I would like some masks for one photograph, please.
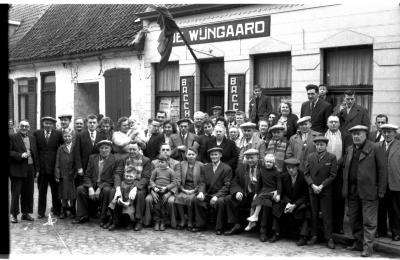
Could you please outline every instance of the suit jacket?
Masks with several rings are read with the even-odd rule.
[[[194,186],[196,187],[195,190],[198,190],[200,181],[200,175],[201,167],[203,167],[204,166],[202,162],[196,161],[193,170],[193,178]],[[187,161],[183,161],[179,164],[181,164],[181,174],[178,189],[180,192],[184,187],[186,180],[186,176],[188,167],[188,163]]]
[[[247,196],[248,192],[248,186],[250,181],[249,170],[249,166],[242,163],[239,163],[237,168],[235,172],[235,175],[232,180],[230,190],[230,194],[235,197],[237,192],[241,192],[244,196]],[[260,176],[260,163],[256,168],[256,176]]]
[[[207,144],[212,138],[216,138],[215,137],[211,135],[209,136],[204,134],[197,137],[197,141],[199,145],[198,152],[197,160],[202,162],[204,163],[208,162],[207,148]]]
[[[98,153],[98,149],[96,145],[99,141],[107,139],[106,135],[105,134],[101,134],[96,129],[97,133],[96,131],[95,145],[92,144],[91,138],[89,132],[89,130],[85,129],[83,130],[77,135],[76,135],[74,151],[75,159],[75,169],[77,170],[81,168],[82,168],[84,172],[85,172],[88,165],[89,157],[92,154]]]
[[[396,139],[392,142],[392,143],[389,148],[389,152],[385,152],[385,153],[387,157],[387,165],[388,173],[387,171],[388,179],[387,177],[388,186],[389,190],[394,191],[400,191],[400,141]],[[380,142],[380,146],[384,148],[384,142]]]
[[[39,161],[40,167],[40,174],[54,174],[55,164],[58,147],[64,142],[61,132],[57,130],[53,129],[48,142],[46,142],[45,134],[44,133],[44,129],[39,129],[41,130],[36,130],[33,134],[36,139],[36,145],[38,152]]]
[[[169,140],[171,148],[171,157],[177,160],[183,161],[184,157],[183,156],[184,152],[177,149],[178,146],[183,145],[184,145],[188,148],[192,147],[193,148],[197,150],[199,146],[199,145],[196,140],[197,139],[195,134],[189,132],[187,135],[186,139],[186,143],[183,143],[180,134],[173,134],[170,136],[170,140]]]
[[[142,168],[141,177],[138,183],[137,184],[137,190],[140,190],[147,189],[151,175],[153,168],[154,170],[153,164],[152,164],[150,159],[144,156],[141,157],[142,162],[141,164]],[[117,187],[121,185],[121,181],[123,180],[124,176],[126,161],[128,158],[128,154],[122,157],[117,163],[118,165],[116,171],[117,171],[117,175],[115,179],[115,187]]]
[[[213,165],[214,164],[210,163],[201,168],[200,176],[200,180],[199,191],[206,195],[210,195],[211,197],[215,196],[219,198],[220,197],[224,197],[229,194],[229,192],[232,176],[232,170],[229,165],[222,162],[220,162],[214,174],[213,169]]]
[[[27,152],[25,145],[23,141],[21,133],[17,133],[9,136],[9,163],[10,167],[9,171],[9,175],[13,177],[27,177],[28,165],[28,158],[21,158],[22,153]],[[36,145],[36,140],[34,136],[28,135],[29,140],[30,144],[30,150],[33,162],[35,173],[39,171],[40,169],[37,150]]]
[[[305,182],[304,174],[300,171],[298,171],[298,173],[294,186],[292,186],[292,182],[291,177],[288,172],[284,172],[282,175],[282,190],[281,199],[285,206],[286,206],[287,203],[295,204],[297,210],[300,205],[309,203],[308,202],[308,186],[306,180]]]
[[[306,182],[310,186],[314,184],[318,186],[322,184],[323,188],[321,194],[332,190],[331,185],[330,185],[336,177],[337,171],[337,161],[336,156],[328,152],[327,151],[319,162],[319,157],[317,151],[308,155],[305,166],[306,168],[304,174]]]
[[[384,196],[387,186],[387,166],[385,156],[385,152],[379,144],[375,144],[368,140],[367,140],[363,147],[359,159],[359,163],[357,173],[357,184],[359,197],[364,200],[378,200],[378,193]],[[343,172],[343,181],[342,194],[344,198],[347,198],[349,194],[349,173],[354,152],[354,147],[350,145],[347,149],[345,159],[345,166]]]
[[[256,113],[256,100],[254,97],[250,100],[249,105],[249,116],[252,122],[254,122],[257,114],[259,119],[260,119],[267,116],[268,114],[269,113],[273,111],[271,103],[267,96],[262,94],[260,98],[259,97],[258,108],[258,113]]]
[[[311,129],[318,132],[325,133],[328,128],[327,125],[327,121],[328,117],[332,114],[332,106],[324,100],[320,99],[318,99],[317,103],[316,103],[312,112],[312,114],[310,110],[310,101],[307,101],[302,104],[301,109],[301,117],[307,116],[311,116],[311,122],[312,124]]]
[[[290,139],[288,147],[286,151],[286,158],[289,158],[294,157],[300,160],[300,164],[299,169],[302,171],[306,170],[305,169],[305,161],[308,155],[309,154],[316,151],[316,148],[313,139],[317,136],[321,135],[321,134],[312,130],[311,129],[306,140],[306,144],[305,146],[303,142],[300,133],[293,135]]]
[[[143,150],[143,154],[151,160],[152,160],[156,159],[159,154],[159,149],[161,145],[164,138],[163,134],[153,134],[148,141],[146,145],[146,149]]]
[[[376,142],[377,132],[379,131],[375,130],[371,132],[370,131],[368,138],[369,140],[375,143]],[[378,142],[381,142],[379,139]],[[383,138],[383,133],[382,136]]]
[[[340,131],[348,133],[349,129],[357,125],[363,125],[369,127],[371,123],[369,118],[368,111],[363,107],[357,104],[354,104],[349,113],[350,114],[347,114],[347,110],[343,109],[339,111],[338,115],[340,122]]]
[[[224,136],[222,143],[217,147],[219,147],[223,149],[222,153],[221,162],[223,162],[229,165],[232,170],[235,170],[237,165],[238,159],[238,151],[236,147],[236,145],[233,141],[228,139]],[[212,148],[217,146],[216,137],[213,137],[207,144],[207,146],[206,151],[207,151]],[[211,162],[211,160],[209,156],[209,154],[207,154],[207,162]]]
[[[243,146],[240,150],[239,157],[239,162],[242,162],[244,158],[244,152],[251,148],[256,149],[260,152],[259,153],[260,158],[264,158],[264,157],[266,153],[266,144],[263,139],[261,139],[258,132],[257,132],[253,134],[251,146],[249,143],[247,146]],[[241,142],[243,141],[245,137],[243,135]]]
[[[90,155],[88,164],[85,174],[84,172],[83,185],[88,188],[96,186],[101,189],[106,186],[110,187],[114,187],[114,183],[115,184],[118,177],[117,167],[118,167],[117,161],[114,154],[110,154],[103,164],[103,168],[102,172],[99,172],[99,161],[101,155],[97,154]],[[97,181],[100,173],[100,181],[98,184]]]
[[[74,166],[74,156],[73,152],[74,144],[74,140],[71,145],[71,149],[69,153],[65,143],[58,148],[55,169],[55,177],[58,178],[65,178],[69,176],[75,177],[75,173],[76,173]]]

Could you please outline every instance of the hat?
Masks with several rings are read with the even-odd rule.
[[[222,107],[220,106],[215,106],[210,109],[212,110],[222,110]]]
[[[241,127],[242,128],[255,128],[256,126],[256,124],[249,122],[248,122],[241,124],[240,128]]]
[[[62,114],[58,116],[59,119],[64,118],[69,118],[71,121],[72,115],[70,114]]]
[[[257,149],[251,148],[247,150],[242,154],[247,155],[259,154],[259,151]]]
[[[97,142],[96,146],[99,147],[102,145],[107,145],[112,146],[113,142],[112,144],[112,141],[105,139],[103,140],[102,140],[98,142]]]
[[[179,125],[184,122],[186,122],[190,124],[192,123],[192,120],[189,118],[183,118],[177,121],[178,126]]]
[[[217,151],[222,153],[223,151],[223,149],[219,147],[214,147],[210,149],[207,151],[209,153]]]
[[[228,110],[224,112],[226,113],[224,114],[236,114],[236,110]]]
[[[293,157],[291,158],[285,159],[284,162],[286,165],[300,165],[300,160],[296,159],[298,158]]]
[[[381,125],[380,129],[389,129],[397,131],[398,127],[399,128],[397,125],[389,124],[384,124],[382,125]]]
[[[325,142],[327,145],[329,141],[329,139],[323,136],[318,136],[314,138],[313,141],[315,143],[319,141]]]
[[[277,124],[275,125],[274,125],[271,127],[270,127],[268,131],[271,132],[275,130],[285,130],[285,127],[283,125]]]
[[[361,130],[368,132],[368,127],[363,125],[357,125],[353,127],[348,130],[350,132],[354,131]]]
[[[297,121],[297,124],[300,124],[304,122],[311,121],[311,116],[305,116],[301,118]]]
[[[44,121],[51,121],[55,123],[58,121],[56,119],[50,116],[44,116],[46,117],[42,117],[41,119],[42,123]]]

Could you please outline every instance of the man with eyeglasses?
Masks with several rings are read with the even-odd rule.
[[[9,154],[10,158],[9,162],[10,168],[9,174],[11,183],[11,201],[10,210],[12,223],[18,223],[17,216],[19,213],[19,205],[21,200],[22,220],[33,221],[34,219],[28,214],[33,213],[34,178],[38,175],[39,169],[39,164],[35,137],[29,134],[30,126],[28,121],[22,120],[19,124],[19,128],[17,133],[11,135],[9,140],[10,150]]]

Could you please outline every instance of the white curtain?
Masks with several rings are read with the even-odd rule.
[[[161,71],[157,69],[157,90],[160,91],[179,91],[179,63],[177,62],[170,62],[172,63],[168,63],[166,67],[162,70]]]
[[[255,57],[255,83],[258,84],[263,88],[282,88],[291,87],[291,81],[292,83],[291,74],[291,58],[290,54],[285,54],[280,55],[266,56]]]

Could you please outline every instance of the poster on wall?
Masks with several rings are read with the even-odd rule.
[[[175,122],[179,120],[179,116],[180,116],[179,112],[180,104],[180,98],[178,97],[162,97],[161,99],[160,97],[159,110],[161,111],[165,111],[167,115],[167,118],[169,118],[173,121]]]
[[[228,75],[228,109],[231,110],[239,110],[244,111],[245,109],[245,74],[232,74]]]
[[[184,77],[180,77],[180,93],[181,97],[180,108],[180,114],[181,118],[190,118],[193,116],[194,110],[194,76],[182,76]]]

